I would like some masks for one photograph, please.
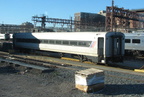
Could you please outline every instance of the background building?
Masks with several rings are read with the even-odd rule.
[[[128,10],[127,10],[123,8],[119,8],[115,7],[115,11],[113,13],[113,27],[114,31],[123,32],[130,32],[140,30],[144,30],[144,9]],[[102,10],[103,11],[98,12],[97,14],[95,13],[87,13],[85,12],[75,13],[74,18],[75,16],[74,20],[77,21],[81,22],[79,24],[75,24],[75,31],[108,31],[110,30],[106,29],[107,25],[111,25],[111,19],[112,11],[107,12]]]
[[[33,24],[29,22],[24,22],[26,23],[23,23],[20,25],[6,24],[0,24],[0,33],[6,34],[4,33],[11,33],[9,34],[15,33],[28,32],[32,32],[34,27],[34,25]]]
[[[75,13],[74,18],[75,21],[79,21],[81,23],[79,24],[75,24],[75,31],[100,31],[104,30],[105,17],[103,12],[99,13],[101,14],[91,13],[82,12],[78,13]]]
[[[136,21],[138,22],[134,21],[136,22],[131,22],[130,24],[130,28],[131,28],[144,29],[144,21],[142,22]],[[143,21],[144,19],[144,9],[133,9],[135,10],[130,10],[134,12],[135,12],[140,15],[143,16]]]

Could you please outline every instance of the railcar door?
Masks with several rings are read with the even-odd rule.
[[[100,37],[99,39],[98,37],[98,62],[100,62],[101,64],[102,60],[104,60],[104,38]]]
[[[113,35],[112,40],[112,50],[111,48],[112,52],[112,61],[120,61],[122,59],[120,59],[122,55],[122,37],[114,37]]]

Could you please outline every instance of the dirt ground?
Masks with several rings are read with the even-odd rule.
[[[2,65],[0,65],[0,97],[72,97],[76,96],[76,94],[77,90],[75,89],[74,78],[74,73],[76,72],[67,70],[59,69],[58,68],[54,71],[49,73],[38,74],[40,73],[33,73],[22,71],[15,70],[14,68],[8,66]]]
[[[75,72],[77,71],[72,70],[56,68],[54,71],[47,73],[42,73],[30,72],[26,70],[18,70],[5,64],[0,63],[0,97],[144,97],[144,91],[143,76],[126,75],[124,74],[119,73],[117,74],[113,72],[107,72],[106,70],[107,75],[112,74],[114,75],[112,76],[105,76],[105,88],[102,90],[98,92],[94,93],[85,93],[75,88]],[[130,80],[133,78],[136,78],[138,80]],[[114,76],[119,76],[117,75],[122,76],[122,77],[116,77]],[[127,78],[123,77],[125,75]],[[131,76],[132,78],[129,78]]]

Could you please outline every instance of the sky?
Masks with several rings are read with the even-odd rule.
[[[74,17],[74,13],[81,12],[97,13],[102,10],[106,10],[106,6],[111,6],[112,4],[112,0],[0,0],[0,24],[17,24],[17,25],[21,24],[25,22],[29,22],[34,23],[32,20],[32,16],[38,15],[39,16],[43,15],[44,14],[50,18],[57,18],[66,19],[70,19],[70,17]],[[144,0],[114,0],[114,5],[120,8],[130,9],[144,9]]]

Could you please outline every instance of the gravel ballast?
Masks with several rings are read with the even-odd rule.
[[[0,65],[0,97],[110,97],[114,96],[115,97],[144,97],[144,75],[138,75],[122,73],[110,71],[104,71],[105,75],[105,88],[100,91],[93,93],[85,93],[75,88],[75,72],[77,71],[71,70],[56,68],[55,71],[48,73],[41,73],[43,74],[22,71],[16,70],[14,68],[1,64]]]

